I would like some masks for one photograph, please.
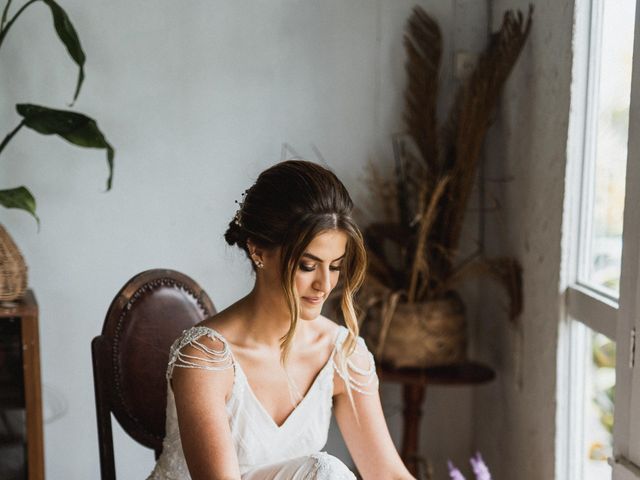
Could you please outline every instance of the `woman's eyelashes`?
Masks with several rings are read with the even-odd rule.
[[[316,268],[317,268],[315,264],[311,265],[302,263],[299,266],[300,269],[305,272],[312,272],[316,270]],[[338,271],[338,273],[341,269],[341,265],[337,265],[339,266],[331,266],[328,268],[332,271]]]

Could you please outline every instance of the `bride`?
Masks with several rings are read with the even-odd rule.
[[[352,297],[364,279],[366,259],[362,236],[350,216],[353,204],[345,187],[331,171],[307,161],[285,161],[265,170],[245,193],[224,237],[228,243],[245,250],[256,276],[253,291],[223,311],[184,332],[172,345],[167,373],[169,383],[166,428],[163,451],[149,479],[210,480],[336,480],[356,478],[339,459],[321,451],[326,442],[332,411],[362,479],[413,479],[401,461],[389,435],[381,406],[374,360],[359,335]],[[341,307],[346,327],[340,326],[321,315],[321,307],[341,277],[342,285]]]

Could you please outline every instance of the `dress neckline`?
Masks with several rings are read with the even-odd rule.
[[[327,361],[317,374],[311,385],[298,404],[293,407],[281,424],[278,424],[272,416],[266,409],[255,393],[248,379],[239,362],[234,359],[238,371],[240,372],[246,388],[251,399],[271,426],[278,430],[284,429],[290,422],[294,418],[299,415],[299,412],[304,406],[317,388],[332,363],[335,347]]]
[[[279,426],[274,419],[257,397],[239,361],[236,359],[229,343],[219,332],[212,328],[207,326],[193,326],[196,328],[200,327],[209,330],[225,344],[232,358],[236,373],[239,372],[244,382],[249,395],[254,403],[261,412],[269,424],[274,428],[279,431],[285,428],[293,418],[299,415],[298,412],[306,404],[308,399],[318,387],[327,370],[332,371],[329,367],[333,365],[333,360],[339,340],[346,329],[344,326],[338,325],[333,341],[333,346],[330,354],[327,360],[316,375],[311,385],[300,401],[289,413]],[[237,389],[233,387],[233,392]]]

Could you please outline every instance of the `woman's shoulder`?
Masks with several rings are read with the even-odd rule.
[[[230,397],[233,388],[235,376],[235,362],[228,344],[222,335],[214,329],[206,325],[198,324],[187,329],[176,339],[171,348],[166,373],[166,378],[178,402],[179,398],[195,398],[205,394],[209,395],[211,403],[225,403]]]
[[[184,345],[189,344],[196,340],[200,339],[212,345],[223,347],[228,343],[224,335],[217,330],[213,325],[202,323],[198,323],[182,331],[179,337],[175,340],[174,347],[178,349],[182,348]]]
[[[224,348],[229,349],[229,343],[226,338],[225,320],[228,316],[226,310],[210,316],[200,322],[189,327],[183,330],[179,336],[175,341],[171,349],[180,349],[187,345],[199,340],[206,343],[209,347],[216,347],[216,351]]]
[[[378,385],[378,381],[374,357],[368,348],[363,338],[360,336],[355,337],[355,343],[349,349],[345,343],[350,333],[349,329],[334,322],[333,330],[335,337],[335,348],[332,360],[334,370],[337,374],[334,378],[334,394],[338,395],[349,390],[358,392],[362,394],[370,395],[377,391]]]
[[[320,314],[312,323],[315,329],[316,335],[320,338],[327,339],[329,342],[334,343],[338,342],[348,331],[345,327],[326,317]]]
[[[319,331],[323,332],[331,338],[333,338],[336,344],[341,344],[349,335],[349,329],[345,326],[338,323],[322,315],[320,315],[314,322],[318,322]],[[358,349],[367,349],[364,339],[360,336],[355,338]]]
[[[349,329],[345,326],[338,323],[322,315],[321,315],[312,323],[317,323],[318,332],[323,336],[332,339],[334,344],[340,347],[350,334]],[[355,351],[361,353],[366,354],[370,353],[363,337],[358,335],[355,339]]]
[[[169,380],[172,376],[176,368],[182,369],[216,371],[232,370],[234,366],[234,361],[231,350],[227,341],[223,335],[209,323],[205,321],[185,329],[172,345],[170,351],[166,375]]]
[[[201,328],[205,331],[210,332],[214,336],[227,343],[232,343],[235,331],[237,334],[238,327],[244,324],[245,319],[239,306],[239,301],[224,309],[206,318],[191,328]]]

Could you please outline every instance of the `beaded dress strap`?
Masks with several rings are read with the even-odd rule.
[[[348,334],[348,330],[341,325],[341,331],[338,336],[332,357],[332,361],[334,369],[350,389],[365,395],[372,395],[377,391],[379,383],[376,371],[375,361],[372,354],[368,349],[362,337],[357,337],[356,348],[354,353],[345,359],[342,354],[342,345]]]
[[[174,367],[185,368],[201,369],[212,371],[222,371],[234,368],[235,364],[229,345],[222,335],[213,329],[202,326],[195,326],[183,331],[181,336],[175,341],[170,350],[169,360],[166,375],[167,379],[171,379]],[[219,340],[222,344],[222,349],[216,349],[206,345],[200,340],[202,336],[206,336],[213,340]],[[185,347],[192,347],[195,351],[188,353],[184,352]]]

